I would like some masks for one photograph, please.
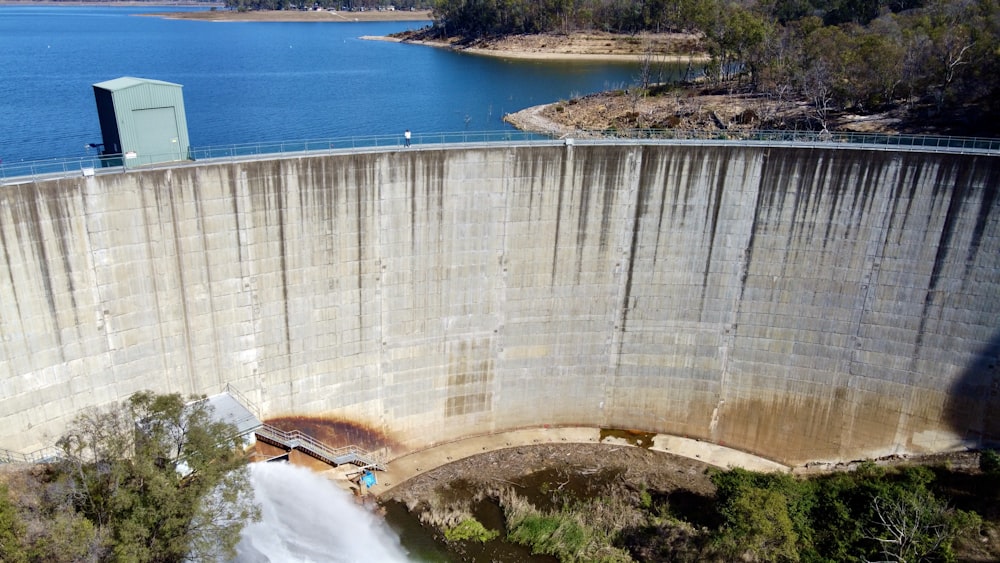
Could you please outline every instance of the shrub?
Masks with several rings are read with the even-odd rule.
[[[646,490],[642,490],[640,493],[640,507],[645,510],[649,510],[653,506],[653,502],[652,495]]]
[[[446,540],[450,542],[465,541],[475,541],[480,543],[484,543],[493,539],[499,535],[498,531],[486,529],[477,519],[469,517],[463,520],[453,527],[446,530],[445,535]]]
[[[27,561],[27,556],[21,544],[21,538],[25,532],[25,526],[17,513],[17,508],[9,498],[7,485],[0,484],[0,561],[18,562]]]
[[[1000,476],[1000,454],[995,450],[984,450],[980,453],[979,462],[979,467],[981,471],[989,475]]]

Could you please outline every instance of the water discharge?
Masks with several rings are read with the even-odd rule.
[[[350,562],[373,561],[390,563],[410,561],[399,543],[399,539],[383,521],[368,510],[354,503],[350,495],[323,477],[307,469],[283,463],[256,463],[251,466],[251,478],[256,500],[262,508],[262,520],[244,529],[235,563],[294,562]]]

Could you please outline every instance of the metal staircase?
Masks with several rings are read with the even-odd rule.
[[[13,463],[25,463],[29,464],[44,463],[50,463],[59,460],[62,452],[58,448],[52,447],[48,447],[26,454],[22,453],[0,448],[0,464]]]
[[[387,462],[383,454],[376,452],[370,452],[353,445],[333,448],[297,430],[285,431],[262,422],[257,406],[231,385],[227,384],[224,391],[251,412],[255,418],[253,430],[257,440],[289,451],[298,450],[328,464],[335,466],[350,464],[360,467],[362,471],[370,469],[385,471]],[[275,456],[271,459],[279,458],[283,456]]]
[[[353,464],[364,470],[371,469],[385,471],[386,463],[383,456],[376,452],[368,452],[354,445],[337,448],[332,448],[297,430],[289,431],[283,431],[267,424],[263,424],[255,430],[257,440],[290,450],[296,449],[319,460],[334,466]]]

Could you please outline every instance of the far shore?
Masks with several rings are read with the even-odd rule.
[[[331,10],[280,10],[238,11],[227,9],[223,2],[199,2],[192,0],[181,0],[174,2],[167,0],[148,2],[133,0],[110,1],[106,0],[87,1],[83,0],[0,0],[0,6],[91,7],[197,8],[199,9],[187,12],[164,12],[136,14],[142,16],[150,16],[171,19],[180,19],[214,21],[296,22],[345,22],[404,21],[432,21],[430,10],[335,11]]]
[[[174,19],[234,22],[244,21],[251,22],[339,22],[343,23],[389,21],[431,21],[431,12],[426,10],[412,11],[406,10],[354,11],[312,10],[305,11],[291,10],[238,11],[224,9],[220,10],[204,10],[185,12],[150,13],[141,15]]]
[[[169,7],[198,8],[220,8],[225,5],[221,2],[216,3],[210,2],[199,2],[192,0],[184,0],[173,2],[166,0],[160,0],[153,2],[147,2],[136,0],[123,0],[119,1],[101,0],[90,1],[82,0],[0,0],[0,6],[49,6],[56,7],[61,6],[84,7],[143,7],[158,8]]]
[[[666,39],[668,46],[658,45],[645,53],[636,52],[634,36],[629,36],[625,42],[613,34],[594,32],[582,32],[565,36],[543,34],[536,36],[518,36],[513,40],[494,41],[474,46],[465,46],[452,41],[411,39],[389,36],[362,36],[361,39],[404,43],[448,49],[474,55],[508,59],[539,61],[595,61],[633,63],[649,60],[660,63],[692,63],[707,60],[707,55],[701,52],[684,53],[691,48],[674,49],[676,38]],[[389,21],[430,22],[434,19],[430,10],[337,11],[333,10],[273,10],[239,11],[227,9],[220,3],[203,3],[184,1],[141,2],[125,0],[119,2],[70,0],[56,2],[51,0],[0,0],[0,6],[26,6],[163,7],[203,8],[190,11],[141,13],[135,15],[168,19],[225,22],[312,22],[347,23]],[[654,43],[662,40],[648,34]]]
[[[344,23],[386,21],[432,21],[430,10],[337,11],[331,10],[281,10],[239,11],[227,9],[222,2],[201,2],[186,0],[174,2],[167,0],[148,2],[133,0],[112,1],[100,0],[93,1],[75,0],[0,0],[0,6],[87,7],[169,8],[190,8],[198,10],[175,12],[155,12],[135,15],[177,19],[214,21],[291,22],[340,22]]]

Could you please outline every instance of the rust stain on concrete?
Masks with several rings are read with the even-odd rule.
[[[334,448],[352,445],[368,450],[374,450],[382,448],[392,448],[398,445],[394,441],[378,429],[361,423],[337,418],[333,418],[306,416],[286,416],[264,420],[268,424],[287,432],[297,430],[326,445]]]

